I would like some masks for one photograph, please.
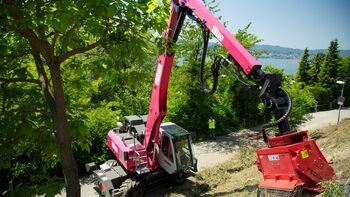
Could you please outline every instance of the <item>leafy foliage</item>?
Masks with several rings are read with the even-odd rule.
[[[310,112],[312,108],[317,102],[314,96],[311,91],[312,88],[308,86],[304,86],[303,88],[300,87],[304,85],[300,83],[294,83],[288,87],[287,88],[292,97],[293,109],[291,114],[289,117],[289,121],[292,126],[295,127],[300,124],[308,120],[311,117],[306,115]]]
[[[350,55],[343,57],[342,60],[342,65],[339,67],[338,74],[339,72],[338,79],[341,80],[348,82],[350,81]]]
[[[196,131],[199,139],[205,139],[208,135],[207,131],[208,129],[207,121],[211,116],[216,120],[217,126],[216,132],[220,134],[226,133],[239,128],[250,125],[254,125],[262,119],[259,113],[252,113],[252,111],[257,111],[257,106],[260,101],[256,94],[241,85],[228,71],[223,68],[220,70],[219,83],[217,90],[213,95],[207,96],[201,89],[199,83],[199,72],[202,48],[202,40],[200,27],[194,23],[188,23],[184,25],[181,36],[176,47],[177,64],[173,67],[173,73],[170,81],[168,101],[168,115],[165,119],[176,123],[191,131]],[[247,31],[251,24],[248,24],[246,27],[239,31],[235,36],[248,50],[257,43],[262,41]],[[209,70],[215,58],[218,54],[223,54],[227,53],[225,49],[216,43],[212,43],[207,52],[207,61],[205,64],[205,70]],[[212,82],[212,78],[209,78],[209,86]]]
[[[350,59],[350,55],[349,55],[342,58],[342,64],[339,68],[338,71],[339,75],[338,76],[338,80],[344,81],[345,83],[344,91],[343,92],[343,96],[348,99],[346,99],[344,105],[346,106],[350,106],[350,99],[349,101],[350,95]]]
[[[90,157],[99,161],[108,156],[105,144],[105,134],[112,126],[116,115],[125,112],[126,107],[129,111],[136,109],[143,110],[148,109],[143,102],[144,95],[135,95],[135,90],[144,90],[136,84],[121,93],[121,88],[115,86],[117,73],[121,69],[123,74],[128,76],[128,82],[137,81],[136,77],[140,77],[139,71],[148,59],[154,48],[153,43],[154,37],[149,30],[154,34],[160,34],[165,24],[165,19],[168,12],[168,2],[150,1],[85,1],[81,2],[67,1],[27,1],[23,2],[9,1],[2,1],[0,5],[1,29],[0,49],[1,113],[1,123],[0,155],[3,160],[0,165],[0,169],[10,169],[11,173],[6,175],[7,180],[14,179],[15,186],[22,188],[29,187],[30,193],[38,193],[41,187],[35,187],[56,177],[61,180],[62,173],[58,170],[64,160],[59,163],[59,156],[69,152],[60,150],[59,155],[57,149],[56,143],[68,143],[68,147],[72,146],[78,159],[79,167],[83,166],[83,162],[90,161],[89,155],[92,148],[99,148],[95,155],[91,153]],[[107,101],[104,97],[94,104],[95,96],[101,94],[102,85],[114,84],[110,94],[114,96],[110,99],[124,97],[123,102],[118,103]],[[59,107],[63,113],[60,123],[55,122],[58,116],[47,98],[55,95],[54,103],[64,97],[63,107]],[[68,138],[53,125],[65,125],[68,119],[67,129],[61,129],[70,134]],[[65,93],[61,97],[56,94],[61,87]],[[74,169],[73,162],[68,165],[62,165]],[[120,90],[118,95],[114,95],[113,90]],[[66,140],[57,138],[64,135]],[[33,51],[39,52],[36,57]],[[99,119],[97,113],[103,115]],[[39,70],[39,65],[44,68]],[[113,111],[122,107],[119,111]],[[118,80],[123,81],[121,76]],[[100,154],[101,158],[96,157]]]
[[[238,29],[238,31],[235,35],[235,38],[247,49],[255,56],[258,56],[267,53],[266,51],[260,50],[251,50],[255,45],[263,41],[263,39],[258,38],[258,36],[254,34],[248,32],[249,29],[252,24],[251,22],[242,29]]]
[[[319,53],[314,56],[310,61],[311,62],[311,66],[307,73],[309,80],[305,81],[301,80],[301,70],[305,70],[305,64],[301,64],[306,62],[305,51],[303,56],[296,76],[296,80],[304,83],[299,85],[300,89],[306,88],[313,96],[317,102],[317,106],[315,106],[315,110],[326,110],[333,106],[336,102],[336,99],[340,94],[342,86],[335,83],[338,80],[346,81],[349,79],[348,56],[341,58],[339,54],[338,46],[338,42],[336,39],[331,41],[328,50],[327,54]],[[345,86],[344,91],[346,97],[350,96],[347,92],[348,88],[349,87]],[[346,106],[349,103],[345,103]]]

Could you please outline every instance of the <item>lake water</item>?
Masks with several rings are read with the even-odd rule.
[[[289,74],[294,75],[297,71],[299,64],[300,59],[283,59],[265,58],[259,58],[261,59],[257,59],[262,63],[263,67],[265,65],[271,65],[275,67],[282,68],[284,69],[284,72]]]

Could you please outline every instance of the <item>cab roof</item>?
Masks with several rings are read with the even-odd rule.
[[[183,128],[179,126],[174,123],[170,122],[166,123],[162,123],[160,127],[165,131],[172,136],[177,137],[179,137],[189,135],[189,132]]]

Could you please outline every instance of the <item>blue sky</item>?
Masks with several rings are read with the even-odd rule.
[[[249,32],[256,34],[260,38],[264,40],[261,44],[269,44],[302,49],[306,47],[310,49],[327,48],[331,40],[338,38],[340,49],[350,49],[350,0],[218,0],[220,11],[214,15],[219,16],[223,16],[222,21],[228,21],[228,28],[232,33],[236,33],[238,28],[244,28],[249,22],[253,22]]]

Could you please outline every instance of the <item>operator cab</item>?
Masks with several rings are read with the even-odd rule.
[[[158,158],[160,166],[164,169],[170,174],[178,173],[182,172],[187,174],[192,173],[197,171],[197,159],[194,157],[192,145],[192,141],[190,135],[190,133],[181,127],[173,123],[162,123],[160,127],[160,134],[161,136],[160,141],[160,145],[158,154]]]

